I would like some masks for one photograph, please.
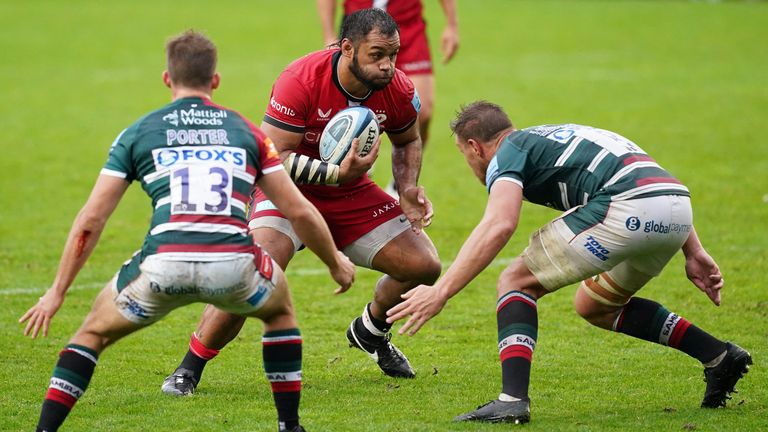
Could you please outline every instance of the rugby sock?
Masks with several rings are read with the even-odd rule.
[[[194,332],[193,332],[190,338],[189,349],[187,353],[178,368],[184,368],[192,371],[196,383],[199,383],[202,375],[203,370],[209,360],[213,359],[221,351],[208,348],[200,341]]]
[[[86,389],[93,374],[97,362],[98,356],[94,350],[80,345],[68,344],[60,353],[59,358],[50,380],[50,384],[44,400],[38,424],[36,430],[49,432],[56,431],[64,421],[74,405]]]
[[[709,363],[718,358],[726,349],[726,344],[691,323],[678,315],[669,311],[658,303],[647,299],[633,297],[621,310],[614,323],[613,330],[622,333],[644,340],[669,346],[679,350],[697,359],[703,363]]]
[[[502,391],[504,395],[522,399],[528,397],[528,391],[533,350],[536,344],[538,323],[536,300],[521,291],[511,291],[500,298],[497,303],[498,344],[502,371]]]
[[[290,430],[299,424],[299,408],[302,374],[301,370],[302,362],[302,339],[298,328],[265,332],[262,338],[263,350],[263,363],[267,378],[270,381],[274,400],[278,415],[279,431]]]
[[[360,317],[356,319],[354,324],[355,328],[355,334],[364,341],[369,343],[372,345],[377,345],[377,342],[383,338],[391,328],[391,325],[384,320],[380,320],[374,317],[370,310],[372,304],[368,303]]]

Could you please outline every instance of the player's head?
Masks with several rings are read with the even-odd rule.
[[[213,84],[214,89],[218,84],[218,75],[216,74],[217,50],[213,42],[201,34],[192,30],[188,30],[180,35],[172,38],[166,43],[167,65],[167,75],[174,86],[198,89],[199,88],[207,88]]]
[[[340,45],[344,56],[351,60],[348,67],[354,76],[367,87],[372,90],[379,90],[387,86],[394,76],[396,56],[400,48],[399,28],[391,16],[383,10],[376,8],[357,10],[346,17],[342,26]]]
[[[451,131],[455,136],[456,144],[477,177],[484,183],[487,167],[495,153],[498,139],[504,133],[514,129],[512,122],[502,108],[495,104],[480,100],[461,107],[455,118],[450,124]]]

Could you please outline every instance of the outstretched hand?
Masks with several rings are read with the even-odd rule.
[[[63,295],[52,290],[48,290],[43,296],[39,298],[38,302],[33,306],[19,319],[19,323],[27,322],[24,331],[24,336],[30,336],[34,340],[42,330],[42,336],[47,336],[51,320],[61,306],[64,299]]]
[[[336,282],[340,285],[334,292],[334,294],[340,294],[346,292],[351,286],[354,281],[355,273],[355,266],[348,257],[341,252],[337,251],[337,258],[338,263],[335,267],[330,269],[331,275]]]
[[[702,248],[687,256],[685,266],[687,276],[691,282],[707,295],[714,304],[719,306],[721,302],[721,295],[720,291],[724,284],[724,280],[720,271],[716,263],[708,253]]]
[[[404,301],[390,309],[386,313],[388,317],[385,321],[392,323],[408,316],[411,316],[403,325],[398,332],[400,335],[407,333],[412,336],[429,320],[438,314],[443,308],[447,301],[434,286],[421,285],[400,296],[404,299]]]

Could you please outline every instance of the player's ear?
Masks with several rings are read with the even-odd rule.
[[[342,54],[343,55],[351,59],[354,55],[354,46],[350,39],[346,38],[343,38],[340,43]]]
[[[217,72],[215,72],[212,78],[211,84],[211,88],[215,90],[216,89],[218,88],[220,84],[221,78],[220,74]]]
[[[482,156],[484,150],[482,144],[476,140],[471,138],[467,139],[467,144],[472,150],[475,155]]]
[[[162,79],[165,85],[169,88],[171,88],[171,81],[169,73],[166,69],[162,74]]]

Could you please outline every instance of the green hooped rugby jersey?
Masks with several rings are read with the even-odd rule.
[[[150,229],[141,250],[142,260],[148,255],[161,254],[167,259],[190,261],[216,261],[254,252],[252,238],[247,234],[246,209],[251,191],[257,179],[263,175],[283,168],[275,148],[263,132],[236,112],[217,105],[206,99],[193,97],[179,99],[145,116],[123,131],[112,145],[107,162],[100,174],[119,177],[129,181],[138,180],[152,201],[153,211]]]
[[[564,211],[596,199],[614,201],[665,195],[678,195],[689,196],[688,189],[661,167],[639,147],[631,141],[613,132],[576,124],[561,124],[536,126],[513,132],[503,139],[486,172],[486,184],[489,191],[494,182],[502,180],[519,184],[527,201]]]

